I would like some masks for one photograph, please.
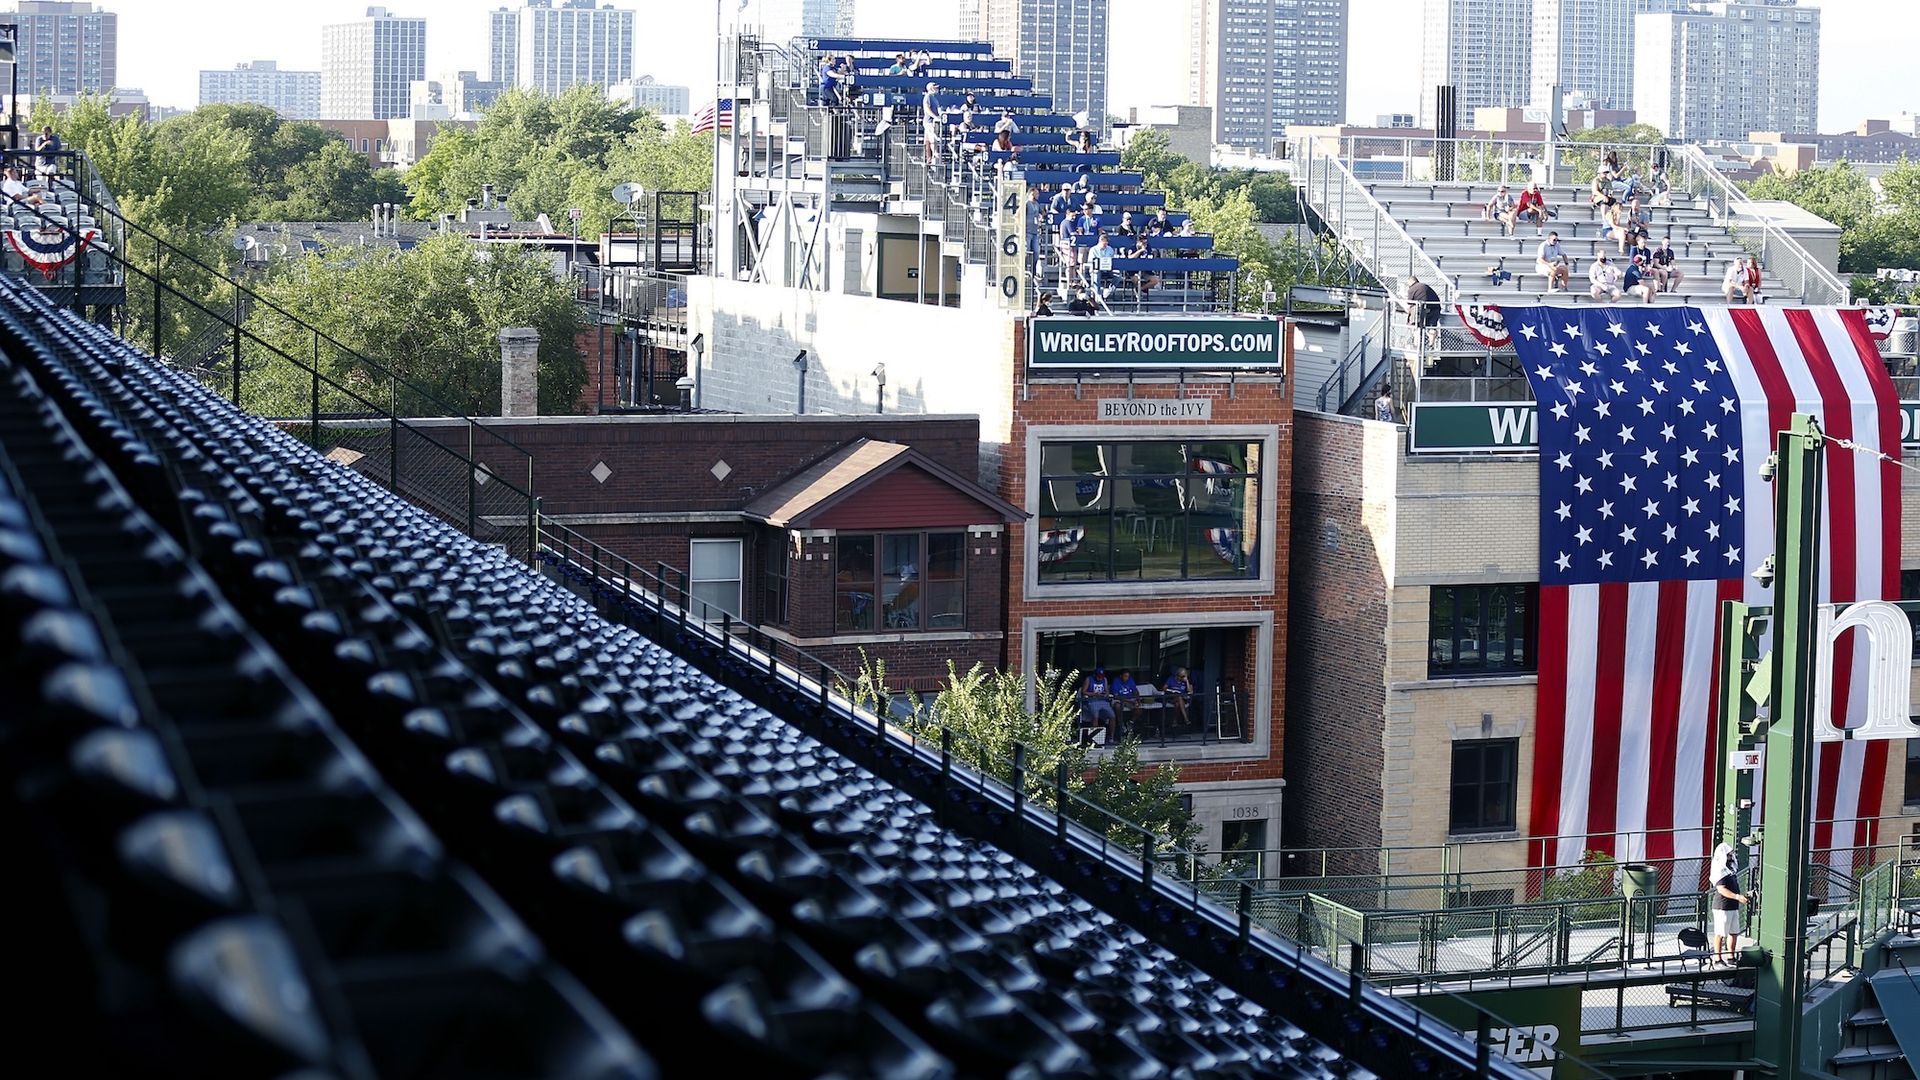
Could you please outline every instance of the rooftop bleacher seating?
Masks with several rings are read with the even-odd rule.
[[[43,991],[16,1019],[86,1019],[93,1038],[47,1047],[61,1074],[280,1077],[778,1075],[1359,1075],[1353,1060],[1089,902],[1086,882],[1054,878],[948,821],[965,807],[936,808],[630,628],[601,618],[605,583],[561,559],[542,577],[323,454],[273,422],[239,413],[207,388],[14,282],[0,285],[0,653],[12,699],[0,722],[6,836],[17,859],[11,898],[40,918],[15,953],[14,978]],[[1377,1022],[1405,1005],[1355,990],[1297,953],[1282,969],[1244,950],[1219,970],[1256,970],[1269,987],[1314,977],[1343,1041],[1370,1053],[1394,1044]],[[1467,1076],[1474,1048],[1431,1024],[1396,1060],[1424,1076]]]

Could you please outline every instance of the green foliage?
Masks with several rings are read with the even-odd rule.
[[[1572,165],[1573,181],[1585,184],[1592,182],[1607,149],[1616,149],[1623,171],[1644,176],[1649,172],[1651,164],[1651,147],[1661,145],[1666,137],[1658,128],[1643,122],[1628,125],[1601,127],[1570,132],[1568,142],[1594,145],[1589,153],[1576,149],[1562,152]]]
[[[1461,144],[1456,151],[1454,177],[1459,181],[1524,183],[1531,179],[1531,171],[1528,165],[1511,161],[1512,156],[1531,147],[1537,157],[1540,148],[1539,144],[1507,144],[1510,152],[1503,157],[1501,144],[1496,142]]]
[[[457,211],[489,183],[518,219],[530,219],[544,212],[557,221],[568,208],[582,208],[581,235],[599,235],[621,209],[610,197],[613,186],[635,181],[650,190],[707,190],[711,185],[712,136],[691,134],[684,121],[668,132],[653,114],[612,103],[592,86],[580,85],[553,97],[525,87],[504,93],[473,130],[443,129],[430,150],[405,176],[412,217],[427,219]]]
[[[1599,850],[1588,850],[1583,855],[1579,869],[1561,871],[1548,878],[1541,887],[1542,901],[1575,900],[1596,900],[1616,895],[1615,880],[1616,862],[1610,854]],[[1613,903],[1573,906],[1569,913],[1575,919],[1603,918],[1617,913],[1618,909]]]
[[[1150,130],[1137,133],[1122,151],[1122,170],[1143,173],[1145,189],[1165,192],[1170,210],[1190,213],[1198,232],[1214,237],[1216,252],[1238,256],[1237,307],[1244,311],[1278,310],[1289,287],[1298,284],[1348,285],[1365,272],[1335,244],[1322,237],[1304,242],[1289,234],[1276,243],[1262,234],[1259,225],[1297,221],[1297,200],[1291,182],[1282,174],[1246,170],[1213,170],[1173,152],[1164,133]],[[1270,306],[1263,299],[1270,286],[1276,301]]]
[[[574,339],[582,324],[569,284],[555,279],[545,253],[508,247],[477,251],[463,236],[449,235],[431,238],[411,250],[338,248],[282,264],[258,290],[311,326],[326,327],[342,344],[438,398],[442,405],[473,416],[497,413],[500,397],[499,330],[508,327],[533,327],[539,331],[539,401],[542,414],[572,413],[585,381],[585,366]],[[311,333],[263,305],[249,319],[248,329],[282,352],[305,359],[314,353]],[[323,348],[319,359],[324,374],[382,406],[388,403],[386,384],[357,359]],[[255,402],[303,401],[304,378],[286,365],[259,365],[242,390]],[[397,402],[403,416],[439,412],[431,402]]]
[[[1841,227],[1839,268],[1842,273],[1869,274],[1880,268],[1920,268],[1920,165],[1904,159],[1881,177],[1882,195],[1877,198],[1869,178],[1846,161],[1823,167],[1760,177],[1745,186],[1752,198],[1786,200]]]
[[[1026,679],[1017,671],[990,671],[979,664],[962,674],[950,660],[947,684],[930,702],[894,692],[887,683],[885,662],[863,655],[860,673],[853,686],[839,689],[862,707],[899,716],[903,704],[908,709],[903,724],[920,736],[937,739],[942,725],[954,729],[954,754],[975,768],[1011,784],[1015,743],[1023,745],[1027,797],[1040,805],[1055,807],[1057,770],[1065,766],[1068,793],[1087,802],[1068,800],[1068,816],[1120,843],[1139,844],[1137,825],[1152,830],[1161,843],[1197,853],[1199,828],[1178,797],[1178,767],[1168,762],[1152,768],[1140,762],[1138,740],[1128,737],[1100,756],[1076,741],[1080,713],[1077,673],[1049,670],[1034,678],[1034,709],[1026,708]]]

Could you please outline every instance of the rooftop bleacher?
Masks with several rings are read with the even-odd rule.
[[[91,1036],[44,1048],[66,1073],[220,1075],[652,1077],[701,1071],[937,1077],[1039,1071],[1080,1074],[1476,1075],[1474,1044],[1334,971],[1190,890],[1180,892],[1132,852],[832,700],[778,690],[775,666],[698,624],[673,651],[600,613],[627,611],[633,589],[543,544],[544,576],[327,456],[330,432],[244,415],[196,381],[10,280],[0,290],[0,654],[12,704],[0,725],[15,903],[36,917],[15,956],[15,979],[50,989],[17,1015]],[[1497,1057],[1477,1075],[1526,1076]]]
[[[1122,225],[1118,211],[1166,206],[1166,194],[1142,190],[1144,175],[1121,170],[1118,150],[1081,151],[1067,144],[1077,121],[1060,113],[1048,95],[1033,93],[1031,80],[1011,74],[1011,62],[991,56],[991,46],[981,42],[819,38],[766,46],[756,63],[772,67],[799,109],[851,116],[855,127],[853,142],[842,159],[821,142],[831,125],[808,122],[807,156],[824,158],[830,206],[848,212],[908,212],[941,222],[948,253],[975,264],[989,263],[1000,245],[991,223],[994,185],[1002,178],[1048,188],[1079,184],[1098,192],[1101,206],[1116,212],[1094,218],[1090,228],[1111,232]],[[1166,258],[1117,268],[1122,277],[1106,287],[1114,309],[1153,311],[1229,309],[1238,259],[1224,253],[1203,258]],[[1048,291],[1065,300],[1077,285],[1099,291],[1065,256],[1080,245],[1059,243],[1058,222],[1042,204],[1042,221],[1031,223],[1030,303]],[[821,66],[828,57],[847,58],[855,75],[853,98],[843,103],[837,92],[823,100]],[[939,84],[934,99],[943,127],[937,165],[929,166],[920,117],[928,82]],[[1011,151],[996,149],[993,127],[1004,112],[1020,127],[1010,134]],[[928,58],[925,70],[911,75],[888,74],[902,54],[910,60],[924,51]],[[1165,245],[1168,252],[1213,252],[1209,243]],[[963,129],[961,109],[969,92],[974,96],[972,127]],[[1131,247],[1131,238],[1115,236],[1116,247]],[[831,194],[837,179],[843,195]],[[1175,228],[1186,215],[1172,215]]]

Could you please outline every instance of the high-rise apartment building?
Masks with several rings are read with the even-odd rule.
[[[1344,120],[1348,0],[1190,0],[1187,39],[1191,102],[1213,109],[1216,143],[1268,152],[1291,124],[1335,125]]]
[[[341,120],[406,118],[410,112],[410,83],[425,79],[426,20],[393,16],[383,7],[368,7],[365,19],[322,27],[321,113],[324,118]]]
[[[593,0],[527,0],[519,9],[500,9],[490,13],[490,73],[493,80],[556,94],[576,84],[607,86],[633,77],[635,11],[608,6],[596,7]]]
[[[117,84],[117,14],[96,8],[92,2],[56,2],[52,0],[21,0],[11,13],[0,13],[0,20],[16,22],[18,29],[16,61],[19,66],[19,91],[23,97],[110,92]]]
[[[1095,131],[1105,127],[1107,94],[1108,0],[962,0],[960,22],[962,37],[991,41],[997,55],[1013,59],[1015,73],[1032,78],[1035,92],[1051,95],[1056,108],[1066,114],[1086,112]]]
[[[795,38],[852,37],[854,32],[854,0],[757,0],[747,14],[746,25],[756,27],[764,40],[782,42]]]
[[[281,70],[274,61],[260,60],[241,64],[230,70],[200,70],[198,104],[257,104],[272,109],[284,118],[304,120],[319,119],[321,114],[321,74],[317,71]]]
[[[615,102],[646,110],[662,116],[688,116],[691,112],[691,89],[686,86],[660,84],[650,75],[622,82],[608,88],[608,97]]]
[[[1531,99],[1534,0],[1425,0],[1419,114],[1422,127],[1434,123],[1434,87],[1445,83],[1457,87],[1456,120],[1469,123],[1475,108],[1486,106],[1523,106]]]
[[[1571,94],[1583,95],[1595,107],[1611,109],[1633,108],[1633,78],[1635,55],[1631,46],[1636,9],[1650,6],[1652,0],[1534,0],[1532,88],[1528,101],[1507,104],[1546,104],[1553,85],[1558,85]]]
[[[1809,132],[1817,131],[1820,9],[1800,6],[1792,0],[1704,3],[1687,10],[1640,15],[1635,21],[1636,80],[1635,99],[1639,119],[1661,128],[1668,137],[1692,141],[1746,138],[1752,131]]]

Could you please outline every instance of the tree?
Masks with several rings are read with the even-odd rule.
[[[712,136],[692,134],[683,122],[668,132],[653,114],[611,103],[589,86],[576,86],[555,97],[522,87],[503,94],[474,130],[443,130],[428,154],[406,173],[411,215],[424,219],[456,212],[488,183],[518,218],[530,219],[544,212],[556,221],[569,207],[582,209],[581,235],[599,235],[623,209],[611,199],[611,188],[630,181],[652,190],[706,190],[711,186]]]
[[[1884,201],[1877,199],[1869,178],[1844,160],[1833,165],[1791,173],[1764,176],[1746,185],[1747,194],[1756,199],[1785,200],[1841,227],[1838,268],[1843,272],[1870,274],[1878,268],[1920,268],[1920,168],[1904,160],[1881,178]]]
[[[411,250],[335,248],[283,264],[258,289],[307,325],[325,328],[343,345],[439,400],[397,402],[402,415],[433,414],[450,408],[469,415],[496,415],[500,399],[499,330],[508,327],[532,327],[541,332],[538,357],[540,411],[549,415],[574,412],[585,380],[585,366],[574,339],[583,324],[569,284],[556,279],[545,253],[506,246],[479,251],[464,237],[450,234],[431,238]],[[284,364],[261,363],[248,371],[242,393],[274,410],[304,411],[305,375]],[[356,356],[320,349],[322,373],[335,383],[361,391],[368,404],[387,406],[388,381]],[[263,304],[250,316],[247,328],[278,351],[304,359],[314,352],[312,333]]]
[[[337,139],[324,143],[316,153],[296,162],[287,171],[281,186],[285,194],[281,201],[253,216],[263,220],[302,221],[343,221],[364,219],[376,203],[404,202],[405,187],[393,170],[372,170],[364,157]]]
[[[1105,755],[1096,756],[1076,739],[1080,714],[1077,673],[1048,670],[1034,678],[1035,708],[1026,708],[1027,679],[1019,672],[989,670],[978,664],[962,674],[950,660],[947,685],[930,701],[896,693],[887,685],[885,662],[864,656],[857,683],[840,689],[856,703],[875,711],[900,716],[899,701],[907,704],[904,723],[922,737],[937,738],[943,725],[954,730],[953,753],[972,766],[1011,784],[1015,743],[1022,747],[1027,797],[1040,805],[1057,806],[1056,779],[1064,765],[1068,793],[1085,801],[1068,800],[1067,816],[1122,843],[1139,844],[1138,826],[1150,830],[1162,844],[1199,854],[1198,827],[1177,793],[1178,767],[1170,762],[1151,768],[1140,762],[1137,739],[1125,738]]]
[[[1610,149],[1618,155],[1621,167],[1626,172],[1644,176],[1649,172],[1652,162],[1651,148],[1665,143],[1664,134],[1656,127],[1641,122],[1622,126],[1606,126],[1569,132],[1567,142],[1591,145],[1591,149],[1583,152],[1579,149],[1562,152],[1570,158],[1574,183],[1589,184],[1597,174],[1605,152]]]

